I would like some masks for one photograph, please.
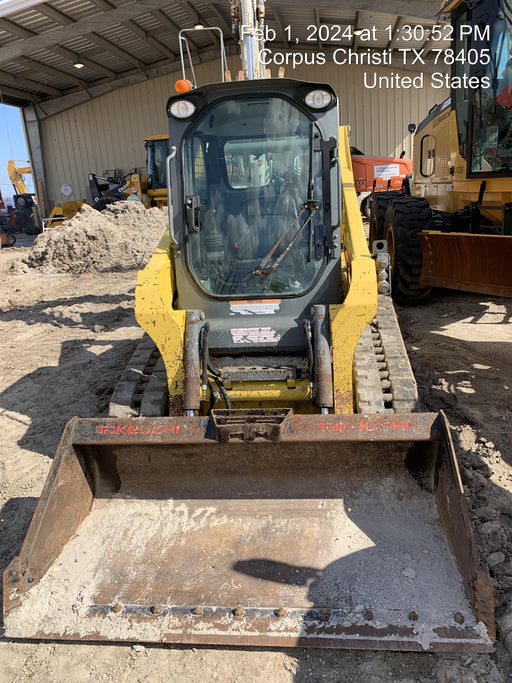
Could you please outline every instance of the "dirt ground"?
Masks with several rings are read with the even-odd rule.
[[[490,568],[495,586],[499,637],[494,655],[445,655],[305,649],[279,649],[140,645],[80,644],[12,641],[0,636],[0,681],[110,680],[115,681],[338,681],[375,683],[386,680],[401,683],[436,681],[443,683],[497,683],[512,681],[512,422],[512,300],[464,293],[440,292],[428,306],[399,309],[400,322],[426,411],[444,410],[450,421],[480,552]],[[90,417],[104,414],[114,385],[141,334],[133,315],[136,264],[123,263],[101,273],[86,259],[85,266],[67,272],[65,267],[29,267],[23,261],[37,252],[27,245],[0,251],[1,290],[0,295],[0,434],[0,568],[2,572],[19,550],[65,423],[74,415]],[[142,260],[146,250],[142,248],[137,259]]]

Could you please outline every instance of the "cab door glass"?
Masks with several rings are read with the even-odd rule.
[[[435,166],[435,138],[431,135],[425,135],[421,141],[421,172],[422,176],[427,177],[431,176],[434,172]]]

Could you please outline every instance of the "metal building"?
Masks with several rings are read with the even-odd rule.
[[[236,37],[232,33],[229,0],[4,0],[0,5],[0,101],[21,107],[39,204],[45,213],[64,200],[60,188],[71,185],[73,194],[64,199],[85,199],[88,173],[145,166],[143,137],[167,132],[165,104],[182,69],[179,47],[179,30],[196,26],[217,26],[223,31],[231,76],[236,79],[240,62]],[[304,0],[267,0],[265,22],[270,31],[267,43],[270,74],[276,78],[280,66],[284,66],[286,77],[331,83],[340,97],[342,122],[351,126],[351,144],[370,155],[392,156],[412,150],[407,125],[419,122],[433,105],[442,101],[448,94],[446,87],[432,87],[430,74],[447,70],[433,63],[433,50],[445,49],[449,43],[432,38],[432,27],[445,25],[436,15],[438,4],[387,0],[382,5],[364,0],[320,0],[317,4]],[[221,80],[219,40],[216,33],[199,29],[188,34],[197,84]],[[387,65],[358,63],[365,59],[390,59]]]

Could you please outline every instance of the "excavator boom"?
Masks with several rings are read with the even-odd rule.
[[[7,170],[15,191],[19,194],[29,194],[29,193],[24,181],[24,175],[33,173],[30,166],[18,167],[14,160],[8,160]]]

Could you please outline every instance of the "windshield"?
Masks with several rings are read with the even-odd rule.
[[[480,63],[469,67],[472,73],[478,75],[483,86],[472,93],[473,103],[471,110],[471,171],[475,173],[490,173],[509,172],[512,168],[512,12],[509,0],[494,0],[490,2],[483,2],[473,10],[473,23],[482,29],[482,37],[475,33],[468,57],[472,55],[471,47],[481,55]],[[490,34],[486,37],[484,27],[490,25]]]
[[[232,295],[297,294],[310,287],[322,266],[324,257],[322,189],[322,156],[319,131],[308,117],[287,101],[276,97],[221,102],[208,111],[190,130],[184,142],[185,199],[188,234],[186,249],[188,265],[200,286],[207,292],[217,295]]]

